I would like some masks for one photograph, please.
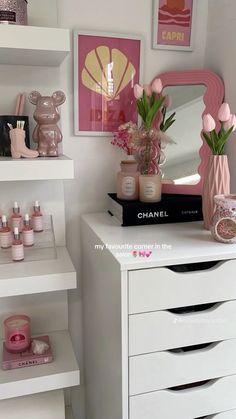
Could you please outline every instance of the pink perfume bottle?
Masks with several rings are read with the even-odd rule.
[[[7,217],[4,215],[2,215],[2,225],[0,229],[0,240],[1,248],[6,249],[10,248],[12,244],[12,237],[11,230],[8,225]]]
[[[22,226],[23,224],[22,219],[23,221],[22,216],[20,212],[20,208],[17,202],[15,200],[13,208],[13,213],[11,218],[12,228],[13,232],[15,227],[17,227],[19,230],[20,233],[22,230]]]
[[[20,235],[18,227],[15,227],[14,230],[14,236],[12,244],[12,260],[18,262],[24,260],[24,250],[23,243],[20,238]]]
[[[5,346],[9,352],[17,353],[25,351],[28,349],[31,343],[31,334],[30,330],[31,322],[29,317],[24,315],[16,315],[8,318],[4,321],[5,337]]]
[[[43,230],[43,216],[41,212],[39,202],[37,201],[35,201],[34,207],[34,211],[32,215],[32,223],[34,232],[42,232]]]
[[[34,232],[32,227],[31,227],[29,214],[25,214],[24,220],[24,224],[22,232],[23,244],[26,247],[30,247],[34,245]]]

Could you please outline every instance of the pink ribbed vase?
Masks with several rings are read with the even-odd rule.
[[[228,159],[226,155],[210,155],[208,163],[204,176],[203,193],[203,207],[204,227],[209,230],[214,212],[215,212],[215,208],[214,195],[226,195],[230,194],[230,175],[228,163]]]

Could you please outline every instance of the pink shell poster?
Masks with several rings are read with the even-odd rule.
[[[78,34],[77,42],[78,54],[78,63],[75,64],[78,91],[76,111],[77,133],[80,134],[93,133],[93,135],[112,132],[117,129],[120,124],[131,121],[137,122],[136,103],[133,94],[133,88],[136,83],[139,83],[140,73],[141,40],[137,39],[118,38],[114,37]]]
[[[190,47],[191,45],[192,17],[193,19],[193,0],[159,0],[159,5],[155,19],[157,18],[158,22],[157,29],[157,45],[170,45],[186,47]]]

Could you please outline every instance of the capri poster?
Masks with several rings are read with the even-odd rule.
[[[193,15],[194,0],[157,0],[155,7],[154,19],[158,21],[153,25],[155,26],[154,43],[156,37],[156,49],[158,46],[169,47],[176,47],[180,49],[190,49],[192,46]]]

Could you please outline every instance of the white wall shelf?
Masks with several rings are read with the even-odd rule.
[[[10,157],[0,157],[0,181],[15,181],[38,180],[47,180],[74,179],[74,164],[73,160],[69,158],[64,155],[60,155],[59,157],[45,158],[40,157],[35,159],[13,159]]]
[[[68,29],[54,28],[13,25],[0,25],[0,64],[26,65],[43,66],[59,66],[70,51],[70,33]]]
[[[54,357],[54,361],[51,363],[37,366],[11,370],[6,371],[0,370],[0,400],[10,399],[16,397],[49,391],[59,389],[66,388],[79,385],[80,381],[80,372],[74,353],[70,337],[68,331],[58,331],[49,334],[51,344]]]
[[[57,247],[57,259],[29,262],[23,262],[0,265],[0,297],[7,297],[11,296],[32,294],[55,291],[72,289],[76,289],[76,272],[66,248],[64,247]]]

